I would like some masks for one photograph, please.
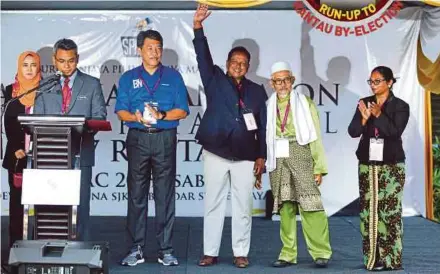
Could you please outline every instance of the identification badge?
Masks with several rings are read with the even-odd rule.
[[[248,113],[244,113],[243,115],[247,129],[248,131],[252,131],[257,129],[258,128],[256,122],[256,121],[252,112]]]
[[[382,139],[370,138],[369,156],[369,160],[372,161],[383,161],[384,140],[385,139]]]
[[[275,142],[275,157],[278,158],[288,158],[289,156],[289,140],[287,139],[276,139]]]
[[[145,103],[143,115],[143,119],[150,124],[156,124],[157,122],[153,115],[149,110],[146,105],[148,105],[157,111],[158,109],[158,104],[155,102],[148,102],[150,103]]]

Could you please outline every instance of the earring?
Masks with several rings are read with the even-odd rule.
[[[391,88],[391,85],[387,86],[390,88]]]

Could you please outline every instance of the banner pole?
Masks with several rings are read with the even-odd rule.
[[[432,143],[432,120],[431,97],[431,93],[429,90],[425,90],[425,151],[425,155],[426,159],[425,166],[425,184],[426,206],[426,218],[433,220],[434,216],[433,215],[433,166]]]

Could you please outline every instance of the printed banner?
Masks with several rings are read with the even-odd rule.
[[[312,98],[318,107],[329,172],[324,178],[321,190],[325,209],[331,216],[358,199],[357,159],[355,153],[359,139],[351,139],[346,131],[356,108],[358,100],[371,94],[366,81],[372,68],[377,65],[388,65],[400,78],[395,87],[395,94],[410,104],[411,116],[403,137],[404,148],[407,156],[407,174],[403,205],[405,215],[425,214],[424,181],[424,96],[416,78],[415,52],[408,40],[408,33],[413,32],[415,21],[403,19],[413,17],[414,11],[401,12],[399,19],[391,20],[379,30],[367,35],[334,36],[322,32],[307,24],[295,10],[289,11],[214,11],[204,24],[206,34],[215,63],[224,68],[228,52],[233,46],[244,45],[252,54],[248,78],[265,86],[268,94],[273,92],[268,84],[271,65],[277,61],[286,61],[290,63],[296,78],[295,88]],[[51,60],[53,43],[64,37],[73,39],[79,46],[79,69],[101,80],[108,111],[108,119],[112,124],[113,132],[98,133],[96,145],[96,164],[93,170],[91,206],[91,215],[127,215],[127,159],[125,144],[127,129],[117,118],[114,109],[119,77],[126,71],[139,65],[141,61],[136,51],[137,24],[147,16],[151,22],[150,26],[160,31],[164,38],[163,64],[174,67],[182,74],[188,90],[191,115],[182,121],[178,129],[177,173],[175,181],[176,187],[176,216],[203,216],[205,188],[201,155],[202,149],[194,139],[202,116],[205,102],[193,46],[192,11],[149,11],[145,13],[77,12],[52,12],[2,13],[2,36],[10,38],[2,40],[1,59],[2,77],[1,81],[5,86],[14,80],[18,55],[25,50],[36,50],[41,56],[44,75],[55,73]],[[261,191],[254,190],[254,212],[255,216],[264,214],[266,193],[269,188],[268,177],[266,173]],[[8,214],[8,193],[7,172],[2,168],[2,214]],[[154,216],[154,203],[150,192],[149,199],[149,213]],[[4,153],[6,137],[2,134],[2,148]],[[19,35],[25,26],[27,35]]]

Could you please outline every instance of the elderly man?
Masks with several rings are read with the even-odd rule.
[[[294,81],[289,64],[282,62],[276,62],[271,69],[271,86],[275,91],[267,102],[267,115],[266,132],[267,154],[266,166],[269,173],[271,186],[274,198],[274,213],[279,213],[281,218],[280,227],[280,235],[283,246],[278,258],[272,265],[276,267],[285,267],[297,263],[296,217],[298,209],[301,216],[303,232],[310,253],[317,267],[326,267],[332,253],[329,241],[328,220],[321,200],[319,186],[322,181],[322,176],[327,174],[326,160],[320,134],[320,126],[318,114],[315,104],[311,99],[292,89]]]

